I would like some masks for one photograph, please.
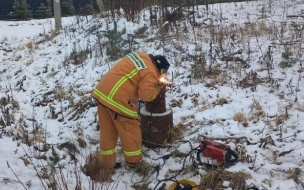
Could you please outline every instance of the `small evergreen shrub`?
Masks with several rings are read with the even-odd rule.
[[[114,22],[114,29],[106,32],[105,37],[106,37],[108,42],[107,44],[106,51],[106,55],[110,57],[111,60],[116,60],[122,56],[127,53],[125,49],[124,51],[124,46],[128,43],[122,37],[126,32],[126,31],[125,27],[122,31],[118,31],[116,22]]]
[[[285,51],[281,53],[282,60],[279,64],[279,65],[281,68],[285,68],[292,67],[297,61],[297,60],[293,55],[293,54],[290,50],[289,48],[285,48]]]
[[[75,8],[73,4],[73,0],[62,0],[61,3],[61,14],[64,16],[70,16],[75,14]]]
[[[40,19],[49,18],[51,15],[51,13],[48,7],[43,4],[45,3],[40,3],[39,7],[37,7],[37,9],[34,13],[34,17]]]
[[[13,10],[11,14],[11,15],[14,19],[21,20],[30,20],[28,19],[32,18],[32,11],[30,5],[26,3],[26,0],[15,0],[13,6]]]
[[[92,5],[90,4],[86,4],[84,8],[83,8],[81,12],[85,15],[90,15],[94,13],[94,10]]]

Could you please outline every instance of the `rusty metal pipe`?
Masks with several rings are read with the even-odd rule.
[[[166,90],[165,86],[163,86],[160,91],[160,92],[154,100],[150,102],[146,102],[145,105],[145,107],[148,112],[155,113],[162,113],[166,112],[166,105],[165,96]]]
[[[169,140],[171,128],[173,127],[173,117],[172,110],[166,108],[166,104],[165,97],[166,89],[165,84],[161,89],[161,90],[156,99],[150,102],[146,102],[144,107],[141,108],[139,112],[140,118],[140,124],[142,136],[143,144],[144,145],[150,148],[160,147],[167,144]]]

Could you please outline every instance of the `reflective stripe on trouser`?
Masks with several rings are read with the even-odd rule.
[[[133,163],[138,163],[142,158],[141,146],[142,144],[141,132],[139,126],[139,120],[132,119],[119,115],[115,118],[115,113],[109,109],[99,104],[98,107],[98,113],[100,129],[100,151],[101,161],[108,165],[110,167],[114,167],[116,162],[115,152],[115,148],[117,141],[119,135],[119,139],[120,138],[126,162]]]

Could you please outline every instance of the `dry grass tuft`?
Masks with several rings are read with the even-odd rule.
[[[58,149],[61,150],[65,149],[69,151],[67,152],[74,154],[79,153],[79,151],[75,145],[74,143],[68,141],[63,143],[62,143],[57,146]]]
[[[51,41],[57,36],[61,33],[60,32],[55,30],[52,30],[48,33],[50,34],[40,34],[43,35],[44,38],[43,38],[36,42],[37,45],[40,44],[50,41]]]
[[[69,64],[78,65],[83,64],[87,58],[87,52],[84,50],[78,52],[74,51],[64,60],[63,64],[66,66],[71,65]]]
[[[25,44],[25,47],[29,49],[30,51],[33,50],[34,44],[34,42],[27,42],[29,43]]]
[[[19,157],[19,159],[21,159],[24,163],[25,166],[29,165],[31,163],[30,160],[24,157]]]
[[[217,104],[223,106],[221,105],[228,104],[228,100],[225,98],[221,98],[219,99]]]
[[[253,100],[252,107],[253,108],[257,110],[262,110],[262,107],[259,101],[254,98]]]
[[[251,112],[251,117],[250,115],[249,120],[254,120],[254,122],[256,122],[260,120],[260,118],[262,118],[266,116],[266,115],[259,101],[254,98],[251,106],[252,111]]]
[[[18,62],[22,57],[22,55],[16,55],[14,59],[14,61]]]
[[[135,36],[141,37],[145,37],[148,35],[145,35],[145,33],[148,29],[148,27],[146,26],[144,26],[140,28],[136,31]]]
[[[142,184],[135,184],[130,187],[132,187],[137,190],[146,190],[150,188],[148,188],[149,184],[145,183]]]
[[[277,126],[277,127],[285,122],[286,120],[287,119],[285,114],[278,116],[276,116],[275,121],[275,126]]]
[[[148,163],[144,161],[141,161],[140,163],[135,166],[135,172],[143,177],[147,177],[152,171],[153,168]]]
[[[238,122],[243,124],[244,127],[247,127],[248,125],[248,121],[244,113],[240,112],[236,113],[233,117],[234,122],[235,121],[239,121]]]
[[[90,177],[92,181],[99,182],[113,182],[112,177],[113,173],[114,175],[114,171],[113,169],[108,167],[102,163],[100,159],[100,156],[97,151],[97,153],[93,153],[89,155],[84,166],[81,167],[82,172],[86,175]]]
[[[177,99],[172,99],[170,102],[170,107],[174,108],[175,107],[181,107],[183,103],[183,100],[181,99],[175,100]]]
[[[202,175],[200,186],[200,190],[215,189],[219,190],[224,188],[223,187],[223,182],[227,181],[230,182],[229,185],[232,188],[236,190],[242,190],[246,189],[246,180],[250,178],[250,175],[241,171],[234,173],[227,171],[226,171],[221,168],[217,168],[217,169],[207,171],[204,175]]]
[[[82,148],[86,148],[87,147],[87,143],[86,142],[83,138],[79,137],[78,136],[77,142],[78,142],[80,147]]]
[[[48,40],[52,40],[57,36],[61,33],[60,32],[56,30],[52,30],[49,32],[48,39]]]
[[[303,189],[304,187],[304,182],[299,179],[300,174],[301,176],[302,170],[300,168],[296,168],[292,170],[290,170],[290,173],[287,179],[293,179],[298,186],[300,184]]]
[[[45,130],[40,127],[35,127],[37,128],[29,132],[29,129],[25,126],[27,125],[23,126],[24,125],[20,124],[17,130],[17,134],[15,138],[15,140],[19,140],[23,143],[29,146],[31,146],[35,143],[37,142],[45,144]]]
[[[173,158],[183,158],[188,154],[186,153],[180,152],[180,151],[176,149],[176,150],[171,151],[170,153]]]
[[[222,98],[218,98],[216,101],[212,102],[213,106],[220,105],[218,106],[222,106],[229,103],[229,99],[228,101],[226,98],[220,97]]]
[[[176,126],[171,128],[170,134],[169,143],[172,143],[178,140],[182,140],[184,136],[184,134],[183,136],[185,130],[182,125],[178,125]]]

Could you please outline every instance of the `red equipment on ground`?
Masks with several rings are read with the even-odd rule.
[[[197,159],[199,163],[199,164],[208,165],[223,165],[221,164],[228,165],[232,165],[238,162],[238,157],[236,153],[231,149],[229,145],[217,142],[212,140],[206,139],[200,142],[199,148],[197,152]]]

